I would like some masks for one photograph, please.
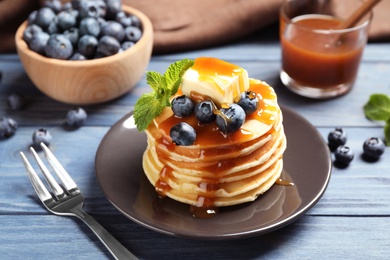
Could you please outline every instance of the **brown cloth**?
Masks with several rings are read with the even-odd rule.
[[[139,9],[151,19],[154,27],[154,53],[170,53],[203,48],[226,43],[230,41],[239,39],[278,21],[279,9],[282,0],[123,0],[123,3]],[[0,0],[0,52],[9,52],[15,50],[13,37],[18,25],[27,18],[29,13],[39,7],[39,0]],[[390,40],[390,0],[383,0],[374,9],[374,17],[370,31],[370,40],[377,41]]]

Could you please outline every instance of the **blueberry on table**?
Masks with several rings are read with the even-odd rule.
[[[215,108],[215,104],[211,101],[210,100],[206,100],[198,103],[195,107],[195,116],[199,122],[204,123],[210,123],[216,120],[216,115],[214,112]]]
[[[247,116],[248,115],[253,113],[257,110],[258,100],[256,93],[251,91],[246,91],[240,94],[239,99],[237,103],[239,105],[243,108]]]
[[[379,138],[373,137],[366,140],[363,145],[364,156],[368,157],[369,159],[376,160],[380,158],[381,156],[385,151],[385,146],[384,142]]]
[[[84,124],[87,118],[87,114],[85,110],[83,108],[77,107],[78,108],[74,108],[68,111],[66,117],[66,121],[67,125],[74,127],[78,127]]]
[[[178,145],[186,146],[190,145],[194,143],[196,139],[196,133],[193,127],[187,123],[183,122],[182,122],[175,124],[170,130],[170,136],[172,140],[172,142]]]
[[[45,53],[47,57],[59,59],[66,60],[73,54],[73,46],[69,39],[64,36],[65,35],[59,34],[54,34],[50,36],[45,47]]]
[[[348,146],[342,145],[340,146],[338,146],[335,152],[335,157],[336,163],[337,163],[342,166],[348,166],[350,163],[354,158],[354,154],[352,150]]]
[[[345,131],[341,128],[336,128],[328,134],[328,145],[331,150],[334,151],[338,146],[345,145],[347,141],[347,135]]]
[[[10,109],[15,110],[20,110],[24,108],[26,103],[26,100],[24,96],[20,94],[16,93],[13,93],[7,97],[7,104]]]
[[[227,108],[222,108],[218,114],[217,112],[216,121],[216,122],[220,130],[221,131],[225,134],[229,134],[234,132],[238,130],[243,124],[246,118],[246,115],[244,109],[240,106],[236,104],[232,104]]]
[[[188,97],[184,95],[180,96],[178,96],[172,99],[171,103],[171,107],[173,112],[175,116],[182,117],[187,117],[193,114],[194,110],[194,106],[195,106],[192,100]]]
[[[34,132],[32,136],[32,140],[34,145],[39,146],[39,145],[41,142],[48,146],[51,142],[52,141],[52,137],[49,131],[43,128],[41,128],[35,131]]]
[[[18,123],[11,118],[7,117],[1,117],[0,120],[0,139],[8,138],[14,135],[18,127]]]

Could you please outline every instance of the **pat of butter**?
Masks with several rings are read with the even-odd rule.
[[[249,88],[249,83],[248,74],[246,70],[238,66],[215,58],[202,57],[194,60],[194,65],[184,73],[181,86],[183,94],[189,97],[200,96],[204,97],[206,99],[212,99],[217,106],[221,106],[224,102],[230,104],[234,103],[234,99]]]

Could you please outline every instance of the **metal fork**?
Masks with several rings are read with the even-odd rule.
[[[23,152],[19,152],[22,158],[30,180],[38,196],[46,208],[51,212],[57,215],[77,217],[86,223],[95,234],[107,248],[116,259],[138,259],[122,245],[105,229],[82,209],[84,202],[84,196],[78,188],[76,184],[72,179],[53,154],[45,144],[41,143],[40,145],[49,163],[62,183],[63,189],[52,175],[47,168],[34,149],[35,148],[29,147],[32,153],[48,183],[54,195],[51,194],[41,180],[26,157]]]

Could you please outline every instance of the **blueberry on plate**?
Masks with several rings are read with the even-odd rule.
[[[258,100],[256,93],[251,91],[246,91],[240,94],[239,99],[237,103],[239,105],[243,108],[247,116],[248,115],[253,113],[257,110]]]
[[[187,123],[183,122],[182,122],[175,124],[170,130],[170,136],[172,140],[172,142],[178,145],[186,146],[190,145],[194,143],[196,139],[196,133],[193,127]]]
[[[336,163],[342,166],[348,166],[354,158],[354,154],[352,150],[348,146],[342,145],[340,146],[338,146],[335,151],[335,159]]]
[[[204,123],[210,123],[216,120],[216,116],[215,112],[214,114],[215,106],[213,102],[209,100],[205,100],[198,103],[195,107],[195,116],[199,122]]]
[[[24,108],[26,103],[26,100],[24,96],[20,94],[16,93],[13,93],[7,97],[7,104],[10,109],[15,110],[20,110]]]
[[[51,142],[52,141],[52,137],[49,131],[43,128],[41,128],[35,131],[34,132],[32,136],[32,140],[34,145],[39,146],[40,143],[42,142],[46,145],[48,146]]]
[[[59,34],[54,34],[50,36],[45,47],[45,53],[47,57],[59,59],[66,60],[72,56],[73,52],[73,46],[69,39],[64,36],[65,35]]]
[[[8,138],[14,135],[18,127],[18,123],[11,118],[7,117],[1,117],[0,120],[0,139]]]
[[[172,99],[171,104],[171,108],[175,116],[182,117],[187,117],[193,114],[194,110],[194,106],[195,106],[192,100],[188,97],[184,95],[180,95],[182,96],[178,96]]]
[[[222,108],[218,114],[217,112],[216,121],[216,122],[221,132],[225,134],[229,134],[234,132],[238,130],[243,124],[246,118],[246,115],[244,109],[240,106],[236,104],[232,104],[227,108]]]
[[[67,125],[74,127],[78,127],[84,124],[87,118],[87,114],[85,110],[83,108],[77,107],[78,108],[74,108],[68,111],[66,117],[66,121]]]
[[[385,151],[385,145],[381,138],[373,137],[368,139],[364,142],[363,147],[364,156],[372,160],[378,160]]]
[[[345,131],[341,128],[336,128],[328,134],[328,145],[331,150],[334,151],[338,146],[345,145],[347,141],[347,135]]]

